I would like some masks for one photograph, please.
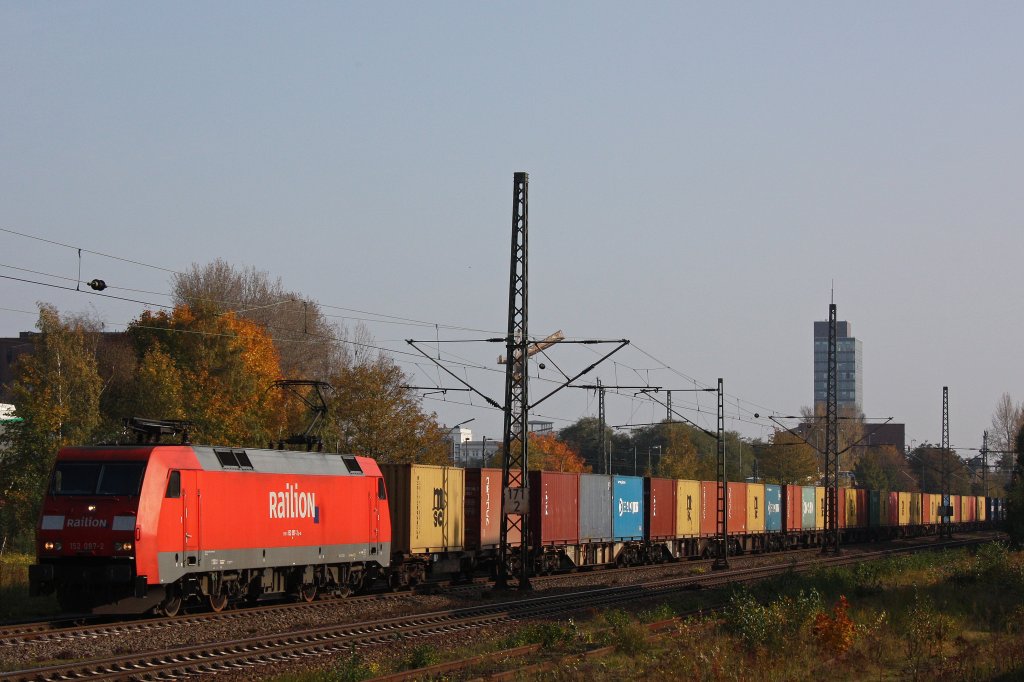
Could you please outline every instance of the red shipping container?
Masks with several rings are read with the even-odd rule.
[[[465,473],[465,538],[466,548],[470,550],[491,549],[496,548],[500,542],[501,522],[502,470],[491,468],[466,468]],[[520,543],[520,530],[514,527],[509,530],[508,543],[513,544]]]
[[[578,497],[579,485],[579,474],[567,472],[539,471],[529,471],[530,516],[529,521],[532,545],[573,544],[578,543],[579,529]]]
[[[869,508],[868,491],[864,489],[859,489],[856,491],[857,501],[857,525],[861,528],[867,528],[869,525]]]
[[[888,518],[887,523],[891,526],[899,526],[899,492],[889,492],[880,494],[888,494],[889,498],[888,513]]]
[[[802,529],[802,497],[803,487],[795,485],[786,485],[784,488],[783,501],[785,508],[783,516],[783,532],[790,532]]]
[[[746,484],[737,482],[728,482],[727,487],[726,507],[727,513],[727,534],[741,534],[746,532],[747,503]],[[717,532],[717,497],[718,483],[703,481],[701,485],[701,536],[715,536]]]
[[[676,506],[676,481],[672,479],[658,478],[644,478],[644,485],[645,491],[644,528],[646,538],[652,540],[671,538],[675,536]]]
[[[837,506],[838,528],[845,528],[847,525],[847,511],[847,487],[840,487],[838,490]]]

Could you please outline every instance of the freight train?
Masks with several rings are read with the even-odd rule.
[[[56,457],[37,532],[37,561],[29,570],[31,595],[55,594],[64,611],[149,612],[174,615],[185,606],[203,604],[216,612],[232,605],[276,596],[311,601],[321,593],[346,594],[384,584],[396,589],[439,576],[463,576],[496,568],[500,532],[501,470],[380,463],[365,457],[317,452],[150,443],[63,448]],[[708,556],[715,549],[717,482],[530,470],[527,562],[535,574],[617,564],[628,565]],[[824,488],[735,482],[726,484],[729,553],[774,551],[821,544],[824,532]],[[840,489],[842,541],[864,541],[936,533],[941,495]],[[1004,519],[1003,499],[950,495],[953,530],[976,530]],[[513,533],[508,540],[517,548],[521,539]],[[515,552],[512,570],[525,558]]]

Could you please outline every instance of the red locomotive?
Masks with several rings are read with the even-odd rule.
[[[362,588],[384,573],[391,560],[391,524],[384,480],[375,461],[369,458],[305,451],[152,444],[125,446],[68,447],[59,452],[44,503],[37,541],[38,563],[30,567],[30,592],[35,595],[56,592],[61,607],[69,612],[101,607],[117,611],[154,610],[171,615],[188,603],[204,603],[217,612],[235,601],[254,601],[265,595],[288,595],[311,601],[321,590],[342,593]]]

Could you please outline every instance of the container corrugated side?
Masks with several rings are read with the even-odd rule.
[[[581,542],[606,542],[612,540],[612,476],[593,474],[579,474],[579,530]]]
[[[746,515],[747,511],[746,484],[729,482],[727,486],[726,504],[727,522],[727,534],[742,534],[747,532]],[[718,486],[717,482],[701,481],[701,536],[713,536],[717,535],[717,496]]]
[[[765,488],[764,484],[758,483],[746,483],[746,528],[749,533],[761,533],[765,532],[765,504],[764,500],[765,492]]]
[[[900,526],[910,525],[911,514],[910,505],[911,499],[911,494],[908,492],[898,492],[898,522]]]
[[[645,496],[644,503],[645,536],[651,540],[667,539],[675,537],[676,517],[676,481],[672,479],[648,477],[644,479]]]
[[[782,519],[784,525],[783,531],[788,532],[802,530],[803,487],[794,485],[784,485],[783,490],[782,499],[784,508]]]
[[[911,525],[920,525],[922,516],[922,498],[920,492],[912,492],[910,495],[910,519],[909,521]]]
[[[825,529],[825,496],[826,492],[824,486],[815,486],[815,511],[816,517],[815,521],[817,529]]]
[[[842,523],[840,527],[857,527],[857,515],[858,514],[856,489],[844,488],[840,490],[843,494],[843,510]]]
[[[612,526],[613,538],[617,541],[638,541],[644,539],[644,478],[632,476],[614,476],[612,484]]]
[[[882,494],[878,491],[868,491],[868,526],[873,528],[882,525],[881,520],[883,518],[881,507]]]
[[[464,549],[464,470],[460,468],[412,464],[380,464],[389,495],[389,503],[392,526],[392,551],[415,554],[455,551]]]
[[[727,512],[729,516],[728,525],[729,534],[744,534],[748,532],[747,525],[747,506],[746,483],[738,482],[729,482],[727,485],[728,489],[727,502]]]
[[[701,534],[701,482],[692,480],[678,480],[674,482],[676,486],[675,501],[676,516],[675,523],[675,530],[677,537],[693,537]]]
[[[529,471],[530,514],[528,520],[530,531],[529,540],[532,546],[546,545],[579,544],[579,527],[578,498],[579,474],[571,472]]]
[[[889,499],[888,508],[888,525],[893,526],[901,525],[900,511],[901,507],[899,493],[897,492],[889,492],[888,495]]]
[[[863,528],[867,528],[869,524],[868,513],[869,515],[868,492],[866,489],[857,489],[857,526]]]
[[[812,486],[801,486],[801,520],[802,528],[806,530],[812,530],[820,528],[819,524],[819,517],[817,512],[816,491],[816,487]]]
[[[976,521],[983,522],[987,520],[986,507],[986,501],[984,496],[978,496],[976,499]]]
[[[765,515],[765,532],[781,532],[783,528],[783,506],[782,487],[774,484],[766,484],[764,493]]]
[[[465,500],[466,548],[470,550],[493,549],[499,545],[501,528],[502,470],[493,468],[467,468],[465,472]],[[517,526],[509,529],[508,542],[512,544],[520,543],[520,531]]]

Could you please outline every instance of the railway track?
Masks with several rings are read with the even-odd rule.
[[[92,660],[30,668],[5,673],[12,680],[136,679],[145,680],[170,680],[195,675],[238,670],[385,645],[400,639],[421,638],[556,615],[568,615],[584,609],[605,608],[619,604],[659,598],[679,590],[698,586],[712,587],[732,582],[760,580],[787,571],[806,571],[826,565],[839,565],[876,559],[916,551],[962,547],[991,540],[992,535],[984,534],[970,539],[864,552],[849,551],[846,555],[799,561],[794,557],[787,563],[728,570],[718,573],[670,577],[633,585],[607,586],[573,591],[557,595],[538,596],[359,623],[302,628],[290,633],[244,637],[216,643],[174,647],[141,653],[131,653]],[[155,623],[134,622],[121,625],[167,627],[182,624],[182,620],[154,619]],[[201,618],[250,617],[252,612],[238,611],[218,614],[201,614]],[[286,607],[307,607],[312,605],[301,604]]]

